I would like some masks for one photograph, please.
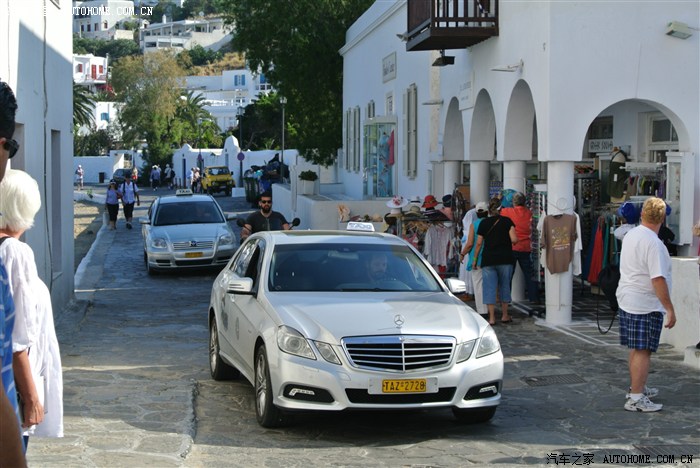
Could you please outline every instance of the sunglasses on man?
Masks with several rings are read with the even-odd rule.
[[[19,148],[19,144],[13,139],[5,139],[4,145],[3,146],[6,151],[8,151],[9,155],[9,159],[13,158],[17,152]]]
[[[260,200],[260,203],[263,204],[272,204],[272,200]]]

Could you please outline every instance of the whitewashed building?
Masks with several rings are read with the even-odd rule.
[[[697,253],[699,240],[689,232],[694,220],[700,219],[700,119],[698,115],[700,92],[699,3],[682,1],[650,2],[534,2],[488,1],[426,2],[409,0],[393,2],[377,1],[346,31],[346,43],[340,52],[344,60],[344,145],[337,175],[347,194],[357,199],[380,199],[389,197],[452,193],[457,185],[468,185],[471,203],[488,200],[495,187],[526,191],[529,180],[538,180],[545,187],[549,214],[573,212],[579,166],[599,170],[598,208],[605,209],[611,148],[625,149],[629,176],[655,177],[659,185],[655,192],[664,197],[673,210],[668,220],[682,256]],[[457,47],[440,42],[438,23],[430,23],[430,8],[459,8],[443,14],[472,18],[452,23],[472,32],[484,18],[497,26],[490,34]],[[572,317],[572,269],[565,273],[545,276],[547,321],[554,324],[568,323]],[[379,178],[377,144],[384,135],[393,135],[393,159]],[[691,287],[697,289],[697,264]]]
[[[134,39],[133,31],[121,29],[120,24],[126,20],[132,20],[139,10],[135,9],[134,2],[130,0],[91,0],[87,1],[73,1],[73,32],[81,37],[96,39]]]
[[[172,49],[176,52],[192,49],[195,45],[199,45],[208,50],[216,51],[226,44],[231,41],[231,27],[224,24],[223,18],[208,18],[210,19],[185,20],[150,24],[139,31],[141,52],[146,53],[161,49]]]
[[[218,76],[186,76],[186,89],[204,97],[205,101],[204,108],[211,113],[216,120],[218,126],[223,131],[237,126],[237,117],[238,109],[246,106],[261,95],[266,95],[274,91],[272,87],[268,82],[264,74],[260,73],[255,73],[247,69],[225,70]]]
[[[9,167],[26,171],[38,182],[42,197],[42,207],[35,219],[35,224],[22,238],[33,248],[39,274],[50,289],[56,313],[73,297],[74,276],[73,215],[73,148],[71,131],[72,121],[72,53],[71,10],[68,4],[58,6],[58,2],[42,2],[6,2],[0,22],[4,38],[0,47],[0,78],[13,88],[18,101],[17,126],[14,137],[20,144],[19,152],[10,162]]]
[[[73,82],[89,88],[93,92],[107,84],[108,74],[108,57],[98,57],[91,54],[79,55],[81,54],[75,54],[72,61],[73,71]]]

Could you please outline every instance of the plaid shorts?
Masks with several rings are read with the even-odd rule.
[[[661,333],[663,326],[664,317],[663,313],[657,311],[645,314],[631,314],[619,308],[619,320],[620,344],[631,349],[657,351]]]

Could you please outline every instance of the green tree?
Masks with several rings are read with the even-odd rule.
[[[296,146],[304,157],[317,163],[328,165],[334,161],[336,151],[342,144],[342,59],[338,52],[345,42],[345,31],[375,0],[220,0],[220,4],[227,22],[235,25],[234,48],[245,53],[249,65],[252,70],[260,69],[280,94],[288,98],[286,114],[294,117],[293,124],[297,133]]]
[[[161,23],[164,14],[166,17],[167,21],[179,21],[187,18],[186,17],[182,8],[176,5],[170,0],[160,0],[153,8],[152,13],[149,18],[150,23]]]
[[[85,38],[74,35],[73,40],[73,49],[75,54],[92,54],[96,56],[105,57],[109,54],[110,62],[115,61],[126,56],[140,55],[141,53],[139,46],[134,40],[124,39],[112,40],[108,40]]]
[[[183,5],[182,11],[185,18],[193,18],[198,17],[200,13],[207,15],[211,15],[218,14],[219,11],[218,0],[186,0]]]
[[[110,131],[107,129],[94,130],[86,134],[81,134],[79,133],[74,136],[74,155],[79,156],[94,156],[108,154],[110,150],[114,147],[114,142]]]
[[[93,112],[95,105],[95,101],[93,96],[87,88],[73,82],[73,125],[79,128],[80,126],[89,127],[93,126],[94,120]]]
[[[186,91],[180,98],[176,112],[176,116],[179,126],[180,144],[188,142],[192,145],[199,147],[220,147],[223,140],[215,121],[213,117],[208,111],[204,109],[205,97],[200,94],[196,94],[192,91]]]
[[[175,116],[179,105],[181,90],[184,84],[184,73],[173,55],[167,51],[156,51],[142,56],[123,57],[113,68],[111,82],[118,100],[124,103],[120,116],[120,122],[124,146],[131,149],[144,139],[148,145],[145,158],[149,165],[158,164],[164,165],[169,160],[173,150],[179,143],[182,125]]]

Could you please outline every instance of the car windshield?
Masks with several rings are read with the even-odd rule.
[[[443,290],[424,262],[408,246],[353,244],[321,243],[305,245],[282,245],[276,246],[271,258],[268,285],[269,291],[334,291],[353,292],[406,291],[435,292]]]
[[[156,226],[161,226],[185,224],[195,224],[224,223],[225,221],[220,211],[215,204],[209,201],[192,201],[186,202],[167,203],[161,203],[155,215],[153,225]]]
[[[212,168],[209,170],[210,174],[214,176],[221,175],[227,175],[230,173],[228,169],[224,167],[222,168]]]

